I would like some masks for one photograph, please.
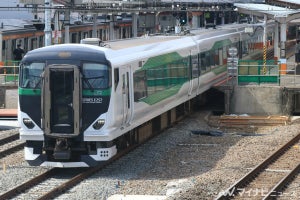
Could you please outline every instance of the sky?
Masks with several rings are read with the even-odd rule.
[[[5,9],[1,9],[0,12],[0,19],[20,19],[31,20],[33,19],[33,15],[29,9],[29,11],[25,10],[15,11],[10,11]],[[23,4],[19,4],[18,2],[20,1],[16,0],[12,0],[6,1],[0,0],[0,7],[16,7],[17,5],[18,4],[22,7],[24,6]]]

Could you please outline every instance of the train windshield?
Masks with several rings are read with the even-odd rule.
[[[20,87],[25,88],[30,88],[34,89],[42,87],[41,86],[42,74],[44,70],[45,66],[45,63],[31,63],[29,64],[23,64],[19,67],[21,67],[20,76]]]
[[[107,65],[96,63],[84,63],[82,67],[83,81],[83,88],[86,89],[105,89],[109,87],[110,85],[110,69]]]

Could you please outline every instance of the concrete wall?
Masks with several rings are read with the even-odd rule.
[[[7,86],[0,86],[0,109],[4,108],[9,109],[17,109],[18,107],[18,90],[16,86],[11,86],[13,87]]]
[[[281,115],[286,114],[285,112],[290,109],[284,109],[291,106],[286,104],[290,104],[289,101],[285,101],[283,97],[283,88],[276,86],[265,86],[259,85],[261,86],[236,86],[233,90],[230,95],[230,103],[229,108],[230,114],[238,114],[261,115]]]
[[[0,108],[5,108],[5,95],[6,91],[5,87],[0,87]]]

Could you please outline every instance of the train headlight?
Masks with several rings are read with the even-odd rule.
[[[31,129],[35,126],[32,120],[28,118],[23,118],[23,123],[27,128]]]
[[[97,130],[99,130],[102,126],[103,128],[104,123],[105,125],[105,120],[104,119],[100,119],[98,120],[93,124],[93,128]]]

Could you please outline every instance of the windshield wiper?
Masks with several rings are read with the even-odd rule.
[[[43,78],[44,72],[40,74],[39,79],[34,86],[33,90],[34,89],[37,89],[41,82]]]
[[[106,77],[104,76],[96,76],[94,77],[88,77],[90,78],[83,77],[84,80],[87,84],[90,90],[91,88],[92,92],[94,89],[92,85],[89,80],[92,79],[94,80],[103,79]]]
[[[88,79],[89,78],[85,78],[83,75],[83,79],[84,81],[87,85],[90,90],[94,91],[94,89]]]
[[[33,89],[37,89],[41,82],[42,78],[42,76],[36,83],[33,88]]]

